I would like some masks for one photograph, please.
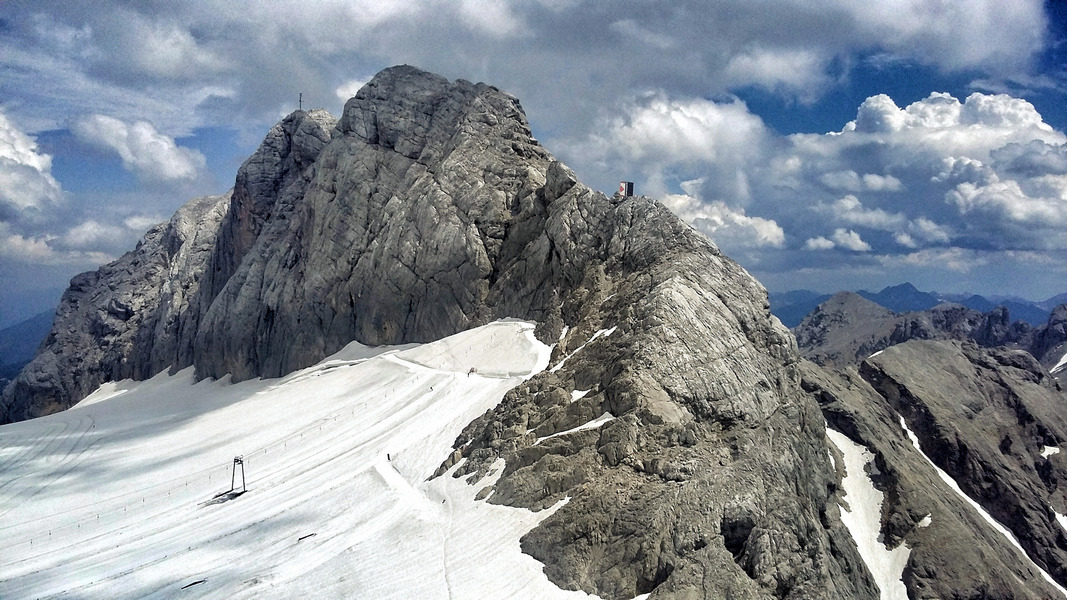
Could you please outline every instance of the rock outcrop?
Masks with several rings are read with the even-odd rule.
[[[27,419],[66,409],[106,381],[147,378],[169,368],[189,365],[192,359],[192,344],[202,310],[200,290],[215,243],[216,234],[231,194],[196,199],[181,207],[169,222],[152,228],[134,250],[108,265],[75,277],[61,299],[52,328],[37,355],[5,389],[0,397],[0,423]]]
[[[1052,370],[1052,374],[1063,383],[1067,384],[1067,330],[1067,304],[1063,304],[1054,308],[1045,326],[1036,330],[1028,349],[1045,367]]]
[[[232,194],[192,202],[117,262],[75,279],[63,300],[52,333],[35,359],[4,392],[5,419],[25,418],[65,408],[102,382],[194,365],[198,377],[274,377],[312,363],[356,340],[369,345],[429,341],[502,317],[536,320],[538,338],[554,345],[552,367],[509,392],[499,406],[467,426],[437,476],[460,463],[456,474],[478,479],[502,467],[487,501],[537,509],[568,501],[521,540],[523,550],[540,560],[553,583],[610,599],[651,598],[877,598],[880,592],[839,517],[839,474],[831,464],[818,399],[832,415],[838,376],[803,362],[793,336],[770,314],[764,288],[700,234],[649,198],[607,197],[585,186],[533,138],[518,100],[488,85],[443,79],[408,66],[384,70],[348,101],[340,120],[319,111],[295,112],[271,130],[260,149],[241,168]],[[937,527],[978,528],[950,501],[920,495],[925,479],[910,479],[917,455],[895,455],[877,444],[902,445],[901,438],[865,436],[897,409],[888,380],[872,380],[856,398],[840,393],[845,432],[869,444],[904,481],[882,484],[907,501],[891,502],[885,528],[888,543],[909,539],[926,503],[957,515]],[[919,553],[905,574],[913,595],[952,597],[950,577],[974,568],[996,586],[984,589],[974,576],[961,588],[979,598],[983,589],[1044,593],[1037,576],[975,530],[957,554]],[[1020,511],[1045,501],[1062,506],[1058,491],[1040,495],[1036,482],[1059,482],[1058,470],[1034,480],[1014,458],[983,473],[1017,475]],[[1038,556],[1061,574],[1061,551],[1050,549]],[[1052,419],[1041,428],[1047,440],[1062,440],[1060,425]],[[1002,376],[1038,372],[1013,358]],[[878,349],[869,344],[839,351],[842,360]],[[1019,517],[1036,531],[1046,523],[1032,510]],[[1032,439],[1019,437],[1008,448],[1031,451]],[[878,408],[877,418],[860,412],[864,401]],[[1015,405],[994,393],[996,407]],[[1045,413],[1027,408],[1042,424]]]
[[[861,362],[869,356],[890,346],[914,339],[923,340],[972,340],[985,347],[1009,345],[1030,350],[1043,328],[1035,329],[1025,322],[1019,321],[1012,322],[1006,308],[999,307],[984,313],[956,304],[946,303],[927,310],[898,314],[850,292],[840,292],[818,306],[793,330],[804,357],[819,364],[838,367]],[[1054,333],[1048,339],[1056,338]]]
[[[354,339],[369,344],[429,341],[503,316],[535,320],[539,338],[556,344],[554,369],[536,376],[467,428],[452,460],[466,458],[462,471],[485,473],[501,457],[507,466],[488,501],[540,508],[569,497],[571,501],[523,539],[524,549],[545,563],[548,576],[563,587],[624,599],[652,591],[654,597],[874,598],[878,593],[838,515],[834,474],[827,459],[822,418],[814,401],[800,389],[794,338],[769,314],[765,289],[704,237],[649,198],[609,198],[584,186],[533,139],[518,100],[488,85],[449,81],[407,66],[384,70],[351,99],[336,124],[324,113],[295,113],[272,130],[259,151],[242,166],[232,196],[190,205],[131,254],[93,274],[78,277],[65,299],[56,328],[32,369],[20,377],[16,418],[65,407],[108,378],[147,377],[164,368],[193,364],[199,377],[278,375],[319,360]],[[200,222],[197,236],[183,229],[186,222]],[[602,426],[580,429],[606,412]]]
[[[1029,353],[1004,348],[988,349],[966,341],[910,341],[891,347],[857,366],[831,371],[809,363],[803,369],[804,387],[817,397],[830,426],[869,448],[876,455],[877,482],[886,494],[883,530],[889,544],[906,543],[913,551],[903,577],[912,597],[967,598],[1052,598],[1061,595],[1039,578],[1034,562],[1062,584],[1067,580],[1067,536],[1055,516],[1065,512],[1064,477],[1067,464],[1056,450],[1065,442],[1067,398]],[[900,419],[916,434],[924,454],[957,482],[962,491],[982,505],[991,516],[1011,530],[1033,562],[1028,561],[941,480],[934,469],[906,437]]]

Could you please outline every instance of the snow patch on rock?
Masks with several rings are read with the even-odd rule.
[[[1016,548],[1026,562],[1039,572],[1046,581],[1067,598],[1067,590],[1053,579],[1049,573],[1034,562],[1022,547],[1013,533],[1006,527],[997,521],[978,503],[967,495],[950,475],[939,467],[922,450],[918,438],[907,425],[903,416],[899,416],[900,424],[914,447],[935,470],[939,476],[955,493],[975,510],[990,526],[1004,537],[1010,544]]]
[[[561,360],[554,366],[550,370],[550,372],[556,372],[560,370],[568,360],[591,343],[600,337],[606,337],[614,333],[618,326],[607,329],[601,329],[594,333],[588,341],[580,346]]]
[[[573,428],[546,436],[537,439],[534,445],[538,445],[544,440],[585,430],[598,428],[617,418],[609,412],[605,412],[600,416],[588,422]]]
[[[1050,373],[1056,373],[1064,369],[1067,365],[1067,353],[1065,353],[1054,366],[1050,369]]]
[[[827,436],[843,455],[845,474],[842,481],[842,486],[845,492],[843,499],[848,505],[842,505],[841,518],[856,542],[859,552],[881,591],[881,600],[908,600],[907,591],[902,580],[902,574],[911,550],[903,543],[889,551],[882,542],[881,529],[881,511],[884,494],[874,486],[866,470],[867,466],[874,470],[873,455],[865,446],[854,443],[844,434],[828,428]]]

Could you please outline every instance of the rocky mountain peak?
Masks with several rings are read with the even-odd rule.
[[[795,338],[769,313],[765,288],[706,238],[649,197],[609,197],[588,187],[534,139],[518,100],[492,86],[444,79],[407,65],[382,71],[349,100],[339,120],[322,111],[293,112],[270,130],[259,149],[242,165],[231,194],[193,201],[118,261],[72,280],[48,340],[34,360],[3,393],[4,420],[28,418],[67,408],[105,380],[149,377],[162,370],[194,366],[198,377],[276,377],[314,363],[354,341],[375,345],[432,341],[503,317],[535,321],[537,338],[554,346],[549,367],[508,392],[501,403],[466,426],[438,471],[481,480],[492,473],[488,502],[537,509],[560,505],[520,542],[554,584],[611,599],[651,598],[876,598],[880,593],[843,521],[839,471],[827,455],[826,423],[814,398],[842,405],[840,421],[853,436],[864,433],[866,415],[852,412],[852,401],[883,408],[878,427],[897,424],[875,396],[898,388],[854,380],[862,394],[801,360]],[[875,348],[862,345],[933,330],[938,320],[971,323],[951,310],[908,322],[855,294],[836,295],[808,319],[807,339],[842,343],[837,356],[847,363]],[[1040,368],[1009,352],[986,356],[960,344],[954,365],[988,364],[987,372],[1019,378],[1019,387],[989,387],[990,406],[1011,408],[1016,388],[1039,384],[1042,399],[1059,392],[1050,382],[1030,381]],[[886,529],[904,540],[921,521],[928,497],[913,496]],[[917,595],[933,576],[921,566],[905,574]],[[847,341],[846,329],[870,327],[866,342]],[[1050,444],[1064,439],[1058,426],[1041,432]],[[1026,577],[1014,563],[1004,580]],[[945,520],[937,531],[950,531],[956,521]],[[910,473],[917,454],[898,472]]]
[[[467,459],[464,472],[486,474],[499,457],[507,464],[490,501],[537,508],[572,498],[522,543],[558,585],[619,599],[645,593],[833,598],[873,596],[873,585],[839,520],[818,408],[799,388],[796,344],[769,313],[765,289],[707,239],[656,202],[642,197],[610,198],[587,187],[535,141],[517,99],[488,85],[446,80],[410,67],[395,67],[376,76],[349,101],[336,125],[323,113],[293,113],[270,131],[260,149],[243,165],[231,197],[220,200],[196,243],[200,266],[188,261],[162,281],[125,280],[117,272],[141,272],[138,264],[153,257],[150,242],[80,284],[78,310],[122,315],[107,318],[120,335],[139,341],[138,352],[173,346],[175,359],[160,368],[194,365],[198,377],[274,377],[313,363],[355,340],[374,345],[434,340],[503,317],[537,321],[537,337],[555,345],[551,368],[511,392],[499,406],[468,426],[449,460]],[[22,378],[25,417],[64,408],[106,378],[129,353],[99,362],[92,350],[108,340],[71,311],[55,328],[83,332],[76,343],[55,339],[34,361],[68,371],[96,373],[86,384],[39,405],[40,381]],[[158,297],[167,310],[145,322],[139,304],[111,305],[117,284],[132,298]],[[602,416],[602,428],[581,427]],[[210,286],[185,285],[209,276]]]

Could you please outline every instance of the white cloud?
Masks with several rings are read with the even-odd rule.
[[[62,249],[57,247],[62,243],[53,235],[27,236],[13,232],[6,223],[0,223],[0,258],[17,264],[54,266],[55,265],[68,265],[81,269],[105,263],[114,258],[108,254],[92,250]]]
[[[28,209],[45,210],[58,204],[62,198],[62,190],[60,185],[51,174],[51,157],[39,151],[35,140],[24,133],[0,110],[0,220],[5,220],[2,207],[7,207],[21,213]]]
[[[122,160],[124,167],[146,180],[169,181],[195,179],[207,164],[204,156],[198,151],[178,146],[172,138],[160,133],[148,122],[140,121],[129,124],[115,118],[97,114],[80,119],[73,124],[72,131],[78,139],[90,144],[115,151]]]
[[[81,249],[90,248],[124,235],[125,231],[121,227],[100,223],[95,220],[89,220],[69,229],[62,239],[63,244],[67,247]]]
[[[506,38],[524,32],[522,19],[517,16],[507,0],[460,0],[458,10],[462,21],[470,27],[494,38]]]
[[[1045,33],[1045,19],[1041,1],[1003,2],[995,0],[978,0],[959,2],[930,2],[926,0],[904,0],[881,2],[851,2],[847,0],[837,0],[833,3],[856,22],[843,25],[855,29],[854,35],[867,35],[879,40],[881,46],[895,53],[949,69],[956,69],[982,66],[1000,73],[1019,71],[1026,66],[1026,59],[1039,49]]]
[[[871,246],[867,242],[863,241],[860,235],[851,229],[847,230],[843,228],[837,228],[832,237],[833,242],[838,246],[856,252],[867,252],[871,250]]]
[[[1067,237],[1061,231],[1067,219],[1064,201],[1065,185],[1062,177],[1067,171],[1067,136],[1047,125],[1033,106],[1024,100],[1003,95],[971,94],[963,103],[945,93],[936,93],[901,110],[887,95],[869,97],[857,110],[857,119],[838,132],[823,135],[800,134],[787,137],[788,145],[767,160],[767,175],[759,176],[760,168],[754,165],[749,181],[773,180],[778,186],[753,190],[753,196],[774,199],[755,208],[755,215],[805,204],[825,189],[852,192],[832,203],[815,203],[816,214],[863,234],[866,230],[885,231],[904,249],[933,245],[962,244],[971,248],[1067,248]],[[790,231],[799,229],[786,215],[775,216]],[[818,227],[821,223],[807,219],[799,227],[801,231]]]
[[[987,253],[963,248],[930,248],[899,255],[882,255],[876,258],[883,265],[890,268],[897,268],[901,266],[937,268],[941,268],[960,273],[970,272],[989,264],[990,258]]]
[[[774,220],[747,216],[742,209],[733,209],[722,202],[703,202],[698,198],[685,194],[664,195],[662,202],[676,214],[702,232],[717,243],[732,249],[767,247],[781,248],[785,240],[784,231]],[[682,185],[692,189],[695,185]],[[699,182],[685,182],[689,184],[699,184]]]
[[[798,91],[807,99],[815,95],[815,89],[825,86],[828,79],[825,73],[828,56],[813,50],[801,48],[775,49],[770,50],[759,48],[741,52],[730,59],[723,74],[727,81],[741,85],[756,85],[772,91],[787,89]]]
[[[839,247],[854,252],[870,252],[871,246],[863,240],[855,231],[842,228],[837,228],[831,236],[831,239],[821,236],[817,236],[806,240],[803,247],[807,250],[828,250]]]
[[[672,100],[661,94],[653,94],[634,102],[602,127],[594,139],[599,142],[600,150],[619,154],[624,159],[634,163],[675,164],[727,161],[751,155],[751,150],[767,132],[762,120],[748,111],[747,106],[739,100],[728,102],[715,102],[699,99]]]
[[[547,146],[598,188],[620,179],[636,180],[643,192],[663,197],[681,190],[707,207],[703,222],[722,240],[733,230],[770,253],[820,239],[838,246],[829,232],[841,227],[883,252],[956,244],[983,249],[1006,239],[1013,248],[1067,243],[1036,217],[1057,206],[1067,159],[1062,133],[1051,130],[1030,103],[1002,94],[979,94],[960,100],[939,92],[903,108],[887,97],[874,97],[857,110],[856,121],[829,135],[778,136],[730,93],[748,87],[764,88],[786,102],[806,102],[838,93],[860,68],[916,66],[953,77],[962,74],[993,91],[1055,85],[1034,75],[1030,66],[1048,41],[1042,0],[995,0],[855,2],[851,0],[710,3],[681,0],[666,10],[631,0],[606,4],[583,0],[416,2],[401,0],[324,0],[311,9],[296,0],[247,3],[214,0],[192,3],[73,3],[50,12],[33,3],[16,3],[5,12],[6,36],[0,36],[0,98],[25,132],[59,129],[89,113],[122,115],[122,122],[99,123],[98,144],[119,154],[127,168],[143,178],[186,183],[204,168],[203,157],[172,140],[203,126],[234,127],[254,146],[282,108],[294,109],[298,92],[336,112],[361,81],[344,81],[398,63],[413,64],[449,77],[488,82],[520,97]],[[18,163],[40,188],[8,180],[25,204],[57,202],[58,184],[49,185],[50,171]],[[860,206],[835,218],[812,207],[852,194]],[[78,214],[51,228],[57,244],[88,217]],[[131,139],[139,123],[150,123],[141,143]],[[989,220],[1015,224],[1011,228],[982,225]],[[25,230],[25,239],[40,239],[41,232]],[[635,91],[670,90],[629,98]],[[681,181],[704,181],[687,191]],[[132,202],[111,215],[128,215]],[[822,259],[849,258],[839,251]],[[15,210],[7,198],[0,208]]]
[[[904,226],[907,220],[901,213],[890,213],[881,209],[866,209],[855,195],[848,195],[839,199],[830,205],[822,208],[833,219],[850,224],[862,226],[880,230],[893,231]]]
[[[844,250],[829,256],[837,269],[843,260],[866,261],[874,268],[875,251],[891,256],[917,255],[924,250],[945,251],[1048,250],[1067,247],[1067,137],[1048,126],[1030,103],[1003,95],[972,94],[962,102],[948,94],[936,93],[900,109],[887,95],[868,98],[857,110],[857,120],[834,133],[776,136],[740,101],[719,102],[673,98],[657,92],[633,100],[596,124],[597,134],[568,148],[629,180],[634,170],[642,192],[659,198],[726,249],[760,260],[752,249]],[[778,268],[795,269],[800,258],[779,258]],[[827,191],[842,193],[834,200],[825,200]]]
[[[823,215],[832,222],[844,223],[849,225],[893,233],[897,243],[908,248],[916,248],[922,245],[948,243],[951,237],[948,229],[925,217],[909,220],[903,213],[893,213],[878,208],[872,209],[866,208],[856,196],[849,194],[831,203],[819,203],[814,206],[815,211]]]
[[[136,10],[119,9],[110,13],[110,18],[103,19],[93,37],[94,41],[102,47],[108,60],[127,60],[130,71],[155,78],[177,80],[201,79],[206,74],[224,72],[232,66],[223,54],[206,47],[197,40],[189,29],[177,22],[148,18]]]
[[[890,175],[866,174],[861,176],[853,170],[846,170],[827,173],[820,177],[820,181],[829,188],[837,190],[854,192],[871,191],[882,191],[895,192],[903,190],[903,183],[898,179]]]
[[[127,230],[140,234],[145,232],[152,227],[167,220],[161,216],[143,215],[134,215],[124,219],[123,224]]]
[[[1034,197],[1025,193],[1018,182],[1012,180],[992,182],[986,185],[978,185],[968,182],[961,183],[946,194],[946,199],[957,207],[962,215],[976,214],[981,218],[1004,219],[1021,224],[1043,228],[1059,228],[1067,225],[1067,196],[1061,187],[1061,193],[1055,197]],[[1058,180],[1063,185],[1063,179]]]
[[[909,222],[907,226],[908,234],[930,243],[948,243],[951,238],[951,231],[946,227],[938,224],[924,217],[920,217]]]
[[[828,250],[833,248],[837,245],[833,241],[821,236],[807,239],[803,247],[808,250]]]
[[[356,95],[356,94],[370,79],[351,79],[340,86],[334,91],[337,98],[345,102]]]

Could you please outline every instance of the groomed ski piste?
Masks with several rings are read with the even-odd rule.
[[[535,340],[531,322],[500,321],[422,346],[370,348],[354,344],[314,366],[274,380],[195,382],[191,369],[145,381],[106,384],[69,411],[0,428],[0,598],[273,598],[570,599],[594,597],[557,588],[544,577],[541,563],[520,552],[519,538],[560,506],[537,512],[488,504],[474,496],[496,478],[472,482],[446,475],[430,480],[466,424],[497,404],[509,389],[548,366],[550,348]],[[246,478],[243,494],[240,466],[232,489],[236,457],[241,456]]]

